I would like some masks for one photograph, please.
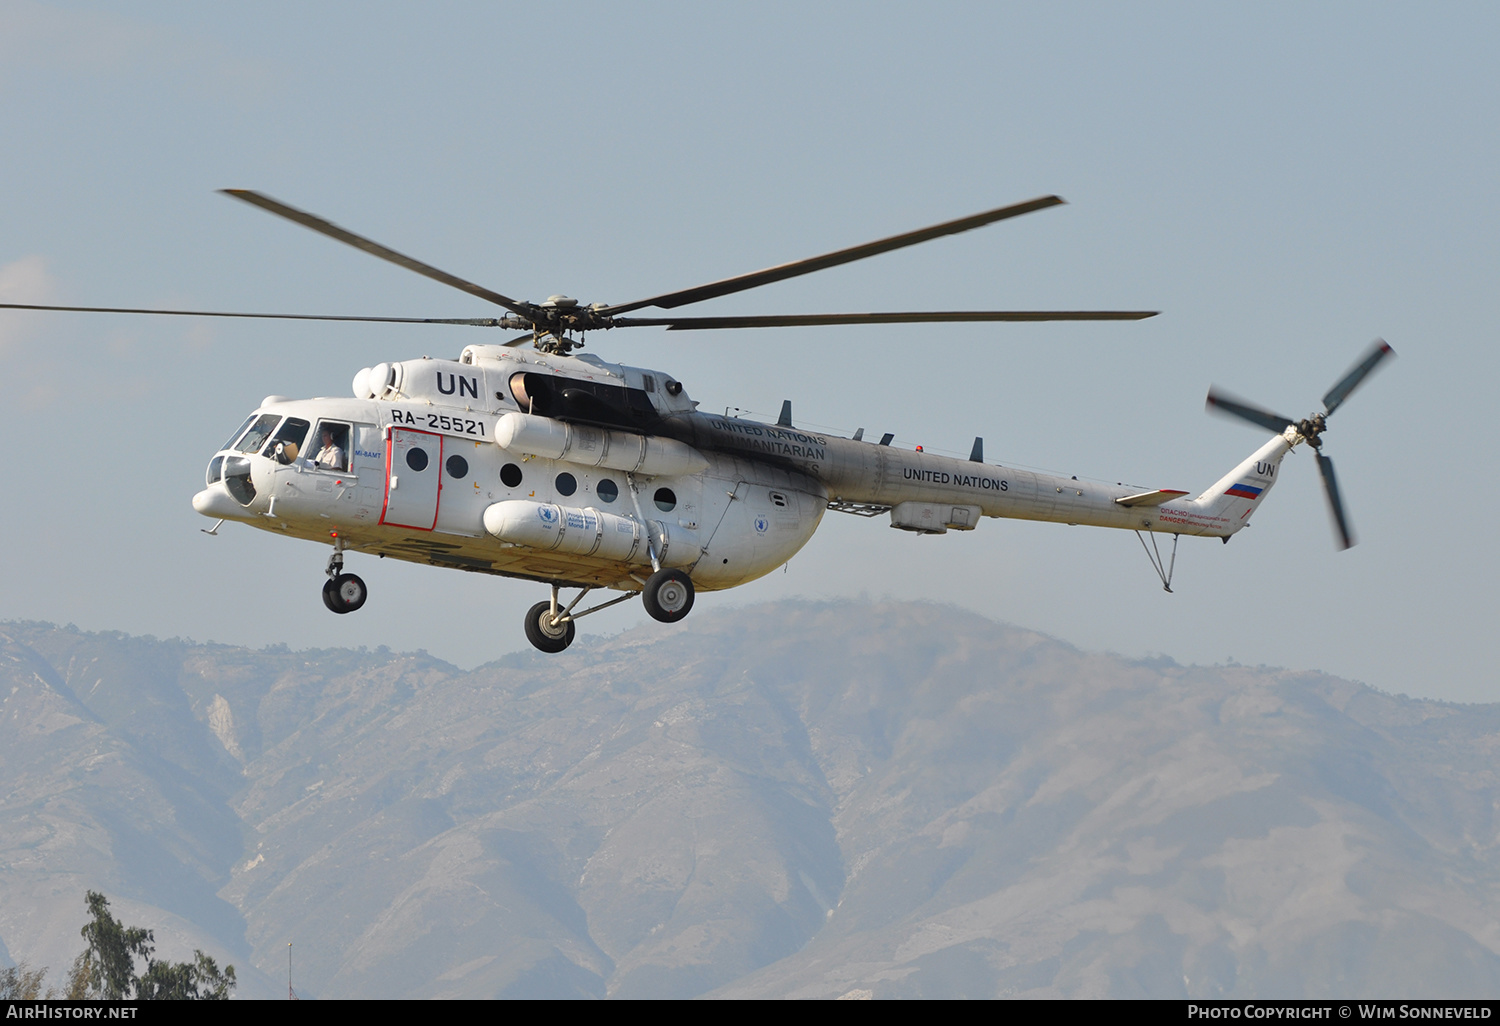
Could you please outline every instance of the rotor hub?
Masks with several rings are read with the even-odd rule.
[[[1299,435],[1315,450],[1320,449],[1321,445],[1320,435],[1327,429],[1327,422],[1326,415],[1319,413],[1304,419],[1297,423],[1296,428]]]

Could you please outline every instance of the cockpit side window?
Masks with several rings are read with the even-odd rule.
[[[267,454],[284,464],[288,464],[297,459],[303,449],[308,430],[310,425],[308,421],[297,418],[288,418],[274,435]]]
[[[248,453],[259,452],[275,427],[281,419],[279,415],[269,414],[263,414],[256,419],[234,448],[237,452]]]
[[[349,467],[350,424],[322,420],[313,436],[312,447],[316,449],[313,459],[320,468],[344,471]]]

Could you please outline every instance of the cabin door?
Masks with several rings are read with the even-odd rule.
[[[385,504],[380,523],[432,531],[436,521],[441,483],[443,435],[392,426],[390,430],[390,441],[387,447]]]

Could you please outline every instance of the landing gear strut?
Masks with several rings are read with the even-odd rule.
[[[343,539],[335,536],[333,553],[329,559],[326,572],[328,579],[323,586],[322,595],[325,606],[334,613],[345,614],[355,611],[363,606],[368,596],[367,586],[358,575],[343,573]]]
[[[643,584],[643,602],[648,615],[660,622],[674,623],[684,618],[692,608],[694,597],[694,587],[687,573],[678,569],[663,569],[660,561],[664,553],[658,547],[652,537],[650,524],[642,513],[634,474],[626,474],[637,518],[646,529],[646,535],[653,573]]]
[[[535,648],[548,653],[561,652],[573,642],[576,634],[575,621],[569,616],[565,618],[553,610],[553,601],[543,601],[533,606],[526,614],[524,624],[526,637]]]
[[[611,600],[575,613],[574,609],[593,588],[585,587],[565,608],[559,605],[560,585],[554,584],[551,589],[551,600],[535,604],[527,613],[524,620],[525,635],[532,645],[543,652],[552,653],[561,652],[573,642],[576,634],[576,619],[633,598],[635,594],[629,592]]]

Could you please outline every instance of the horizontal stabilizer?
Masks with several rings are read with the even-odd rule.
[[[1128,507],[1145,506],[1158,506],[1188,494],[1185,490],[1162,489],[1118,498],[1114,500],[1117,504]]]

